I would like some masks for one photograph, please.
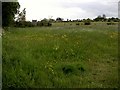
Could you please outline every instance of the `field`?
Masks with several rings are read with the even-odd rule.
[[[3,83],[2,82],[3,87],[12,87],[21,88],[19,87],[26,88],[26,87],[33,88],[117,88],[118,86],[118,37],[117,24],[115,25],[107,25],[104,23],[92,23],[92,25],[77,25],[74,23],[54,23],[52,27],[42,27],[20,28],[9,28],[9,30],[4,32],[2,39],[2,63],[3,69],[2,73]]]

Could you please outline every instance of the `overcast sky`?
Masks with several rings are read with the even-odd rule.
[[[18,0],[21,6],[21,11],[24,8],[26,8],[26,19],[31,21],[32,19],[37,20],[35,19],[40,20],[44,18],[51,18],[56,19],[58,17],[64,18],[64,20],[69,19],[77,19],[90,18],[92,19],[98,16],[99,15],[105,14],[108,17],[118,17],[118,1],[120,0]]]

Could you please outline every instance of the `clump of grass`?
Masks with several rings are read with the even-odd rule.
[[[64,74],[76,73],[74,72],[76,71],[77,73],[79,69],[80,72],[84,72],[85,70],[86,69],[82,66],[79,66],[78,68],[74,66],[70,65],[67,65],[63,67],[62,70]]]

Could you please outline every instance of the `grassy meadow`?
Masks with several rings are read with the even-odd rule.
[[[41,27],[19,28],[9,28],[9,30],[4,32],[2,38],[2,70],[3,68],[2,74],[3,84],[2,82],[3,88],[6,87],[24,88],[28,87],[33,88],[117,88],[118,86],[118,30],[118,25],[108,25],[105,23],[92,23],[92,25],[83,25],[81,22],[80,25],[76,25],[76,23],[53,23],[53,27]]]

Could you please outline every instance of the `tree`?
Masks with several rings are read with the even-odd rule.
[[[103,13],[103,18],[106,19],[106,15],[104,14]]]
[[[37,22],[37,25],[40,26],[52,26],[52,21],[51,23],[50,19],[43,18],[45,19],[42,20]]]
[[[103,16],[99,15],[98,17],[93,20],[95,21],[103,21],[101,22],[107,21],[106,15],[104,13]]]
[[[15,24],[17,24],[15,26],[21,27],[25,27],[27,22],[26,21],[26,8],[24,8],[21,13],[19,10],[18,15],[16,18],[17,19]]]
[[[11,26],[13,23],[15,18],[15,14],[19,13],[18,12],[20,7],[19,2],[2,2],[2,26],[5,27]]]
[[[51,23],[55,22],[55,20],[53,19],[49,19],[50,24]]]
[[[26,8],[24,8],[23,11],[18,13],[18,16],[16,21],[19,22],[24,21],[22,22],[26,21]]]
[[[58,17],[57,19],[56,17],[56,21],[61,22],[63,21],[63,18]]]

